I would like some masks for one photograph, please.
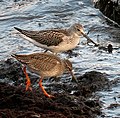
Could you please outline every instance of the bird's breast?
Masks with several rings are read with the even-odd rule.
[[[40,71],[40,75],[45,76],[43,77],[48,77],[59,76],[63,74],[64,72],[64,68],[60,65],[61,66],[57,66],[48,71]]]
[[[79,37],[74,38],[64,39],[60,44],[56,46],[52,46],[52,51],[56,53],[61,52],[62,52],[73,49],[79,44],[79,39],[80,41]]]

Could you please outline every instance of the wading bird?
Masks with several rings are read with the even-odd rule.
[[[83,30],[83,26],[81,24],[77,23],[73,24],[70,28],[66,29],[52,29],[48,30],[34,31],[25,30],[15,27],[14,28],[20,32],[23,36],[26,39],[31,42],[35,45],[39,47],[43,48],[47,50],[49,50],[54,53],[56,54],[57,53],[67,51],[75,48],[78,44],[80,40],[80,36],[82,35],[87,38],[86,35]]]
[[[47,93],[42,85],[42,80],[46,77],[56,77],[61,75],[65,72],[69,72],[72,76],[73,79],[77,82],[77,81],[72,71],[72,64],[69,60],[61,59],[55,55],[54,55],[51,53],[32,53],[34,54],[22,55],[14,54],[11,56],[15,58],[23,64],[25,65],[23,69],[24,73],[26,77],[27,82],[26,83],[26,90],[30,89],[31,91],[31,84],[30,79],[26,71],[26,67],[27,67],[34,72],[40,75],[41,77],[39,82],[39,86],[40,86],[42,90],[45,95],[46,96],[50,98],[55,96],[53,96]]]

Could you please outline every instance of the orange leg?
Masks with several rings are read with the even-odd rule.
[[[27,82],[26,80],[26,92],[27,90],[31,90],[33,89],[29,86],[31,86],[31,82],[29,77],[26,71],[26,66],[24,66],[23,69],[24,74],[25,74]]]
[[[42,79],[43,81],[42,77],[39,82],[39,86],[40,86],[45,96],[50,97],[48,98],[52,98],[55,97],[47,93],[43,86],[42,85]]]

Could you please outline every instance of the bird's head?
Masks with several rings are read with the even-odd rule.
[[[70,28],[71,33],[74,33],[78,35],[79,36],[81,36],[84,32],[83,26],[81,24],[77,23],[73,24]]]

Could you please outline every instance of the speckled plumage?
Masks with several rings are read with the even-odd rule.
[[[50,50],[50,51],[55,53],[62,52],[69,50],[70,50],[76,47],[79,42],[80,38],[80,36],[81,36],[83,32],[83,28],[81,24],[76,23],[74,24],[69,28],[67,29],[56,29],[36,31],[33,31],[23,30],[16,27],[14,28],[17,30],[26,37],[24,38],[31,42],[37,46],[38,46],[45,49]]]
[[[51,97],[51,95],[50,95],[46,92],[42,86],[42,79],[44,79],[44,77],[52,77],[59,76],[65,72],[66,71],[67,71],[72,74],[73,79],[75,79],[76,81],[76,79],[73,73],[72,72],[72,63],[68,60],[62,60],[58,57],[57,56],[52,54],[53,53],[32,53],[34,54],[23,55],[19,55],[15,54],[11,56],[17,59],[17,60],[26,65],[28,66],[26,67],[29,67],[32,71],[37,73],[40,74],[41,78],[39,84],[43,91],[47,97]],[[27,91],[30,85],[30,80],[26,72],[26,69],[24,69],[24,72],[26,76],[27,81],[27,85],[26,89]]]
[[[18,60],[24,64],[26,64],[29,68],[37,73],[41,74],[41,76],[47,77],[52,76],[56,76],[60,75],[65,71],[67,67],[66,68],[64,61],[66,60],[62,60],[58,57],[52,54],[48,53],[32,53],[34,54],[24,55],[16,55],[12,56],[14,57]],[[72,71],[72,64],[70,65],[69,63],[71,69]]]

